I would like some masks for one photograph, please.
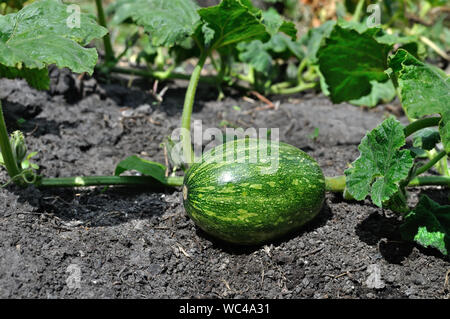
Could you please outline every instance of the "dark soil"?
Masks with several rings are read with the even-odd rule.
[[[401,241],[398,231],[399,219],[391,212],[380,209],[367,202],[345,202],[340,195],[327,194],[326,203],[318,217],[297,233],[269,245],[258,247],[239,248],[216,242],[194,226],[184,211],[179,190],[169,189],[158,190],[114,188],[44,189],[22,189],[12,185],[0,190],[0,297],[5,298],[383,298],[449,298],[450,293],[445,284],[450,262],[433,250],[424,249]],[[133,154],[164,163],[164,155],[159,143],[179,125],[182,107],[185,83],[172,84],[161,105],[147,92],[152,83],[127,87],[127,81],[103,84],[92,78],[81,80],[67,72],[52,71],[52,89],[48,92],[36,92],[22,81],[0,80],[0,97],[4,103],[9,129],[20,128],[26,132],[29,149],[39,151],[36,161],[40,166],[42,175],[54,177],[62,176],[111,174],[119,161]],[[348,164],[358,156],[357,145],[365,132],[379,124],[392,107],[381,106],[371,111],[347,105],[332,105],[327,98],[310,93],[288,98],[271,98],[278,106],[276,110],[258,110],[265,105],[231,94],[222,102],[216,102],[217,93],[214,88],[199,87],[193,120],[202,120],[203,128],[216,127],[223,121],[235,126],[280,128],[280,139],[301,148],[317,159],[325,174],[330,176],[342,174]],[[439,188],[427,188],[426,193],[441,203],[448,201],[447,191]],[[319,128],[319,138],[311,138],[315,128]],[[6,183],[6,173],[1,171],[0,180]],[[412,199],[416,201],[419,191],[414,189]]]

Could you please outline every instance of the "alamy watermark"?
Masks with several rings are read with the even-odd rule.
[[[249,128],[245,129],[241,128],[226,128],[224,132],[218,128],[207,128],[204,131],[202,121],[196,120],[193,123],[193,133],[190,135],[194,153],[193,162],[198,163],[205,160],[204,154],[210,151],[206,161],[213,163],[257,163],[261,165],[261,173],[273,173],[279,168],[279,128]],[[185,162],[192,164],[192,162],[182,157],[183,151],[183,142],[181,137],[191,133],[182,128],[177,128],[171,134],[170,139],[174,144],[170,151],[170,157],[179,159]]]
[[[366,21],[366,24],[369,28],[379,26],[381,25],[381,9],[380,4],[371,4],[367,6],[367,8],[366,12],[371,15],[369,15]]]
[[[70,273],[66,280],[66,283],[69,289],[80,289],[81,287],[81,269],[79,265],[75,264],[70,264],[66,269],[66,273]]]
[[[79,5],[75,4],[71,4],[67,6],[66,11],[69,15],[66,20],[66,23],[67,27],[71,29],[76,28],[80,28],[81,26],[81,9]]]

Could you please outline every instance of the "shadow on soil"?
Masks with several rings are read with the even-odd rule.
[[[133,80],[133,86],[129,88],[129,79],[115,76],[106,81],[100,81],[96,82],[97,87],[93,92],[100,93],[102,99],[108,97],[115,101],[118,105],[122,105],[134,109],[144,104],[155,105],[160,104],[151,92],[154,82],[149,80],[137,78]],[[184,80],[181,84],[185,83],[185,86],[173,81],[159,82],[157,88],[157,94],[167,87],[168,89],[162,98],[164,106],[160,108],[160,111],[165,113],[169,116],[181,116],[188,82]],[[207,83],[203,83],[197,87],[196,97],[196,101],[193,108],[193,113],[201,112],[208,101],[216,101],[219,93],[216,87]],[[227,91],[227,97],[240,96],[232,90]]]
[[[450,258],[441,254],[437,249],[431,248],[425,248],[416,244],[402,240],[399,229],[402,222],[396,215],[390,216],[378,213],[372,213],[372,214],[356,226],[356,233],[360,240],[371,246],[378,245],[379,252],[386,261],[395,264],[400,264],[412,253],[414,246],[423,254],[445,260]],[[447,194],[442,190],[423,190],[420,194],[425,194],[434,200],[441,204],[445,204]]]
[[[327,221],[331,219],[333,215],[331,210],[327,203],[325,202],[321,210],[317,216],[300,229],[270,242],[271,245],[277,246],[292,239],[303,235],[303,234],[311,232],[320,227],[325,225]],[[252,253],[260,249],[264,244],[244,246],[237,245],[222,241],[213,237],[206,233],[204,231],[197,227],[197,235],[208,240],[213,243],[214,247],[223,251],[230,254],[237,255],[247,255]]]
[[[71,227],[80,225],[94,227],[115,226],[132,220],[141,219],[148,219],[162,215],[167,208],[169,204],[160,199],[162,194],[172,194],[178,190],[159,186],[142,188],[126,187],[120,187],[104,188],[98,187],[92,190],[85,190],[66,188],[58,188],[38,189],[32,186],[25,189],[20,188],[16,186],[10,186],[9,190],[18,196],[18,203],[27,203],[36,209],[36,214],[41,214],[45,212],[54,216],[64,224],[68,224]]]
[[[12,132],[16,130],[20,130],[27,135],[32,135],[36,137],[47,134],[60,135],[59,129],[62,124],[66,124],[68,123],[54,121],[35,117],[42,111],[39,109],[31,109],[19,103],[11,103],[6,100],[2,102],[4,109],[5,122],[9,132]]]

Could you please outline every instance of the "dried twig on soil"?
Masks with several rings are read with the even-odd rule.
[[[361,267],[356,269],[350,270],[348,270],[342,273],[337,275],[329,274],[324,274],[324,276],[331,277],[334,279],[336,279],[340,278],[344,276],[348,276],[351,280],[352,278],[351,273],[358,272],[363,270],[367,268],[365,265]]]
[[[224,279],[222,279],[222,281],[225,285],[228,290],[233,291],[230,286],[228,282]]]
[[[28,133],[26,133],[27,136],[31,136],[32,135],[36,132],[39,127],[39,126],[40,125],[36,124],[32,131]]]
[[[446,273],[445,277],[444,286],[444,291],[449,291],[450,289],[449,289],[450,273],[450,268]]]
[[[255,91],[251,91],[250,93],[256,97],[262,102],[267,105],[263,107],[257,107],[253,110],[256,111],[270,109],[274,109],[276,108],[275,104],[265,97],[259,93]]]
[[[321,251],[322,249],[323,251],[324,246],[322,246],[314,250],[309,252],[302,255],[300,256],[303,258],[314,254]]]
[[[189,255],[181,245],[181,243],[180,245],[177,241],[178,250],[184,255],[189,258],[192,258],[191,255]]]
[[[153,120],[152,117],[149,117],[148,120],[148,122],[155,125],[160,126],[162,125],[161,122]]]
[[[163,149],[164,153],[164,157],[166,169],[165,172],[165,177],[168,177],[169,175],[169,164],[167,150],[166,144],[165,143]]]
[[[245,96],[243,96],[242,99],[247,102],[253,104],[255,103],[255,100],[249,97]]]

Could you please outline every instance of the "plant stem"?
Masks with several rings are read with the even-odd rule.
[[[436,167],[439,173],[444,176],[450,177],[450,168],[449,170],[447,159],[449,157],[443,157],[436,165]]]
[[[78,176],[76,177],[48,178],[39,178],[35,185],[36,187],[77,187],[100,186],[149,186],[160,185],[160,183],[155,181],[153,178],[145,176],[88,176],[86,177]],[[450,187],[450,177],[440,176],[423,176],[412,179],[407,187],[428,186],[446,186]],[[345,175],[332,177],[326,177],[326,190],[332,192],[343,192],[345,188]],[[183,185],[183,177],[179,176],[174,176],[172,177],[167,177],[167,181],[161,185],[176,187]]]
[[[272,86],[270,89],[270,93],[273,94],[292,94],[301,92],[308,89],[314,88],[317,84],[318,83],[300,83],[300,84],[294,87],[282,88],[284,87],[276,86]]]
[[[305,68],[307,65],[308,60],[307,59],[303,59],[300,64],[297,71],[297,77],[298,83],[303,83],[303,72]]]
[[[317,67],[313,65],[314,66],[308,66],[308,67],[307,71],[302,74],[302,79],[306,81],[311,82],[316,81],[316,79],[318,79],[319,75],[318,77]]]
[[[428,38],[424,36],[420,36],[420,40],[425,44],[429,46],[432,49],[439,55],[445,59],[445,60],[450,61],[450,56],[443,50],[432,41]]]
[[[108,31],[103,38],[105,53],[106,63],[111,63],[115,61],[114,52],[112,47],[111,40],[110,36]],[[96,0],[96,4],[99,24],[108,30],[107,26],[104,12],[102,2],[101,0]]]
[[[359,22],[361,18],[362,12],[363,7],[365,0],[359,0],[352,18],[352,22]]]
[[[284,82],[280,82],[275,84],[271,86],[271,90],[278,90],[288,88],[293,86],[294,84],[295,86],[295,82],[292,82],[286,81]]]
[[[41,178],[36,184],[37,187],[76,187],[99,186],[107,186],[111,185],[122,186],[143,186],[160,185],[153,178],[145,176],[88,176],[86,177],[79,176],[75,177],[49,178]],[[163,185],[174,187],[183,185],[183,177],[168,177],[166,183]]]
[[[254,85],[255,83],[255,79],[254,68],[251,66],[249,66],[249,69],[247,75],[245,75],[238,73],[232,73],[231,75],[237,78],[238,80],[246,82],[250,84],[250,85]]]
[[[340,175],[342,176],[330,177],[325,177],[325,186],[327,191],[334,192],[343,192],[346,186],[346,180],[345,175]]]
[[[3,114],[1,102],[0,100],[0,149],[8,174],[12,178],[20,174],[20,170],[18,166],[12,150]]]
[[[427,186],[445,186],[450,187],[450,177],[444,176],[420,176],[411,180],[409,184],[408,183],[408,187]]]
[[[157,71],[134,69],[118,67],[112,67],[109,71],[113,73],[117,73],[131,75],[139,76],[149,78],[155,78],[162,81],[167,80],[176,79],[185,80],[189,80],[190,76],[186,74],[170,72],[166,71]],[[209,84],[216,85],[218,80],[217,77],[211,76],[203,76],[200,78],[200,82]]]
[[[441,120],[441,118],[439,117],[428,117],[430,118],[425,118],[414,121],[404,128],[404,133],[406,138],[407,137],[420,130],[427,127],[437,126]]]
[[[447,155],[446,151],[442,150],[439,154],[434,157],[427,163],[417,169],[415,173],[415,176],[417,176],[427,171],[431,168],[440,160]]]
[[[157,50],[157,55],[155,59],[156,68],[159,70],[163,70],[165,63],[165,57],[164,50],[162,47],[158,47]]]
[[[444,176],[419,176],[421,177],[416,177],[411,180],[407,187],[428,186],[446,186],[450,187],[450,177]],[[345,174],[340,176],[332,177],[325,177],[325,183],[327,191],[339,193],[340,192],[344,192],[346,185]]]
[[[193,152],[191,142],[190,130],[191,124],[191,116],[195,99],[195,95],[198,84],[203,67],[209,52],[204,50],[201,55],[197,64],[192,73],[186,93],[185,98],[183,109],[181,124],[182,129],[181,134],[183,149],[184,160],[187,165],[193,162]]]

